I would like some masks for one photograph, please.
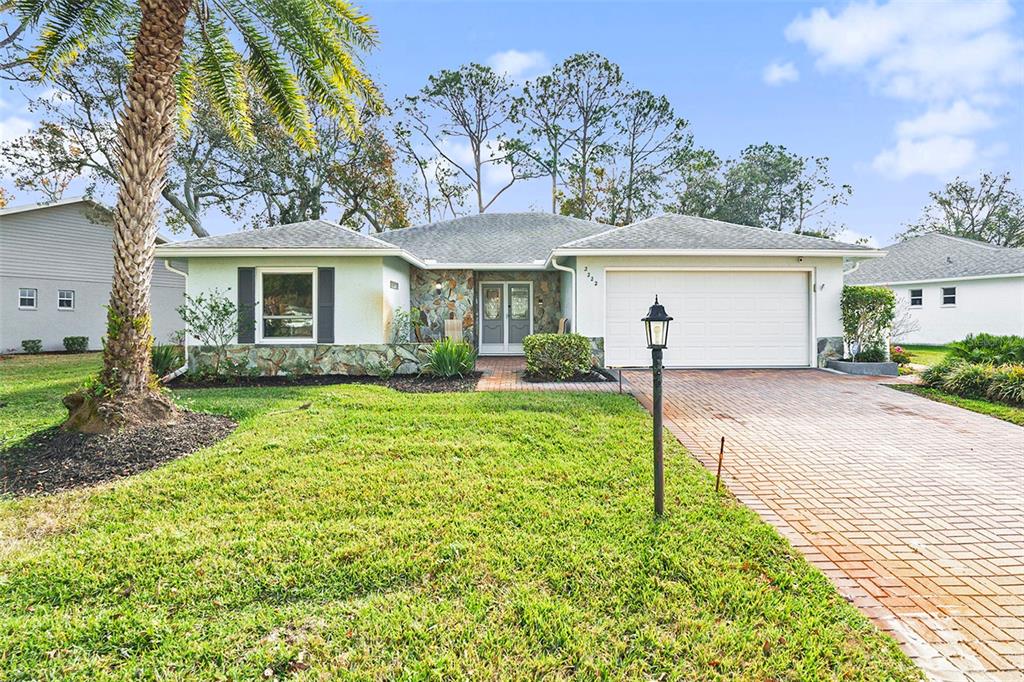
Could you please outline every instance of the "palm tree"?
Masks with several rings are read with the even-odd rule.
[[[29,60],[44,80],[70,64],[87,45],[118,32],[135,32],[125,109],[121,112],[118,130],[118,193],[114,213],[114,268],[103,369],[97,386],[65,397],[70,416],[64,427],[95,433],[145,423],[174,421],[178,413],[171,401],[157,389],[150,367],[151,330],[149,285],[153,268],[158,202],[179,122],[187,127],[191,103],[202,88],[229,132],[241,144],[253,143],[249,98],[262,97],[282,127],[303,149],[316,147],[307,102],[313,102],[335,117],[353,137],[359,134],[362,106],[382,107],[380,95],[358,61],[358,54],[376,45],[376,31],[348,0],[139,0],[137,7],[128,0],[16,0],[16,9],[25,27],[41,30]]]

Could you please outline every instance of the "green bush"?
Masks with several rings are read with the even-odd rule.
[[[587,337],[577,334],[559,334],[546,333],[527,336],[523,342],[527,373],[536,377],[564,381],[578,375],[590,372],[592,368],[590,342]]]
[[[943,379],[941,386],[942,390],[962,397],[975,398],[985,398],[994,375],[994,368],[990,365],[959,362],[953,365]]]
[[[41,339],[27,339],[21,341],[21,347],[25,353],[34,354],[40,353],[42,349],[42,343]]]
[[[998,365],[1014,363],[1024,363],[1024,337],[1012,335],[1002,336],[982,333],[975,335],[969,335],[963,340],[949,344],[952,357],[976,364],[985,363]]]
[[[69,353],[83,353],[88,350],[89,340],[87,336],[69,336],[63,338],[63,343],[65,350]]]
[[[175,345],[154,345],[151,350],[151,364],[154,374],[159,377],[163,377],[177,369],[184,364],[183,354],[181,348]]]
[[[862,349],[856,355],[856,361],[861,362],[885,362],[885,352],[883,348],[878,346],[871,346]]]
[[[469,343],[446,338],[435,342],[427,355],[427,361],[423,367],[424,371],[442,377],[460,377],[471,372],[475,369],[476,355]]]
[[[900,365],[906,365],[910,363],[912,355],[898,345],[892,345],[890,348],[890,360]]]
[[[858,286],[844,286],[841,296],[841,311],[844,334],[854,361],[879,361],[866,359],[870,357],[879,357],[876,351],[880,350],[884,360],[884,348],[896,314],[896,299],[892,290],[884,287]]]
[[[921,373],[922,383],[928,387],[941,389],[946,376],[954,367],[963,364],[962,361],[947,359],[935,365],[929,367]]]
[[[995,368],[986,395],[991,400],[1014,405],[1024,405],[1024,364],[1008,364]]]

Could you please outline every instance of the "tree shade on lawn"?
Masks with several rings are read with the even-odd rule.
[[[749,509],[713,492],[713,480],[672,438],[666,441],[666,516],[655,524],[650,515],[650,418],[628,395],[536,393],[406,395],[375,386],[183,390],[177,400],[191,409],[226,413],[241,421],[235,434],[215,446],[109,487],[0,503],[0,678],[101,679],[259,679],[268,668],[277,679],[510,679],[514,678],[908,680],[921,676],[893,642],[835,592],[831,584]],[[0,366],[5,394],[15,416],[63,386],[55,363],[46,375],[22,360]],[[0,430],[13,426],[6,407],[0,411]],[[60,358],[78,364],[81,377],[93,368],[77,358]]]
[[[148,359],[152,342],[149,287],[153,267],[158,203],[178,123],[178,112],[186,118],[198,88],[205,90],[230,135],[241,144],[253,143],[249,98],[250,88],[263,98],[285,131],[304,149],[315,146],[306,99],[311,100],[342,122],[353,136],[359,134],[359,104],[380,107],[380,96],[355,59],[356,52],[373,46],[377,35],[365,17],[344,0],[267,0],[200,2],[193,0],[140,0],[139,4],[93,0],[26,0],[15,5],[24,24],[39,29],[40,40],[30,60],[43,78],[51,77],[73,61],[84,46],[118,31],[135,32],[125,108],[120,117],[117,139],[118,195],[113,215],[114,239],[114,270],[103,365],[98,386],[65,397],[70,414],[65,426],[93,433],[146,422],[173,421],[177,416],[173,403],[156,389]]]

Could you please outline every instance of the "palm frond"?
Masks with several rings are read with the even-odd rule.
[[[109,35],[130,10],[124,0],[59,0],[51,3],[33,2],[22,3],[25,16],[34,16],[37,22],[44,11],[48,11],[50,17],[40,30],[40,42],[30,55],[32,63],[44,77],[50,77],[75,60],[80,52],[90,43]]]
[[[227,34],[224,24],[220,21],[209,21],[200,32],[200,53],[196,62],[196,75],[209,97],[215,111],[231,138],[244,146],[251,146],[255,141],[245,79],[243,61]]]
[[[198,81],[196,73],[196,68],[194,60],[185,55],[175,78],[175,86],[177,97],[177,107],[179,131],[186,139],[190,132]]]

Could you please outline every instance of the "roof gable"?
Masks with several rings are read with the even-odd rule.
[[[982,242],[935,233],[930,233],[895,244],[886,249],[888,255],[884,258],[863,264],[855,271],[846,276],[846,282],[852,284],[880,284],[934,280],[943,280],[1004,275],[1024,274],[1024,249],[1001,247]]]

